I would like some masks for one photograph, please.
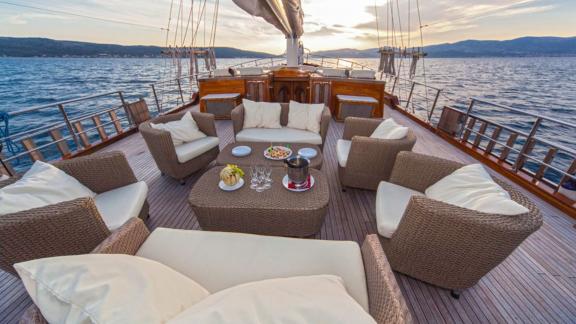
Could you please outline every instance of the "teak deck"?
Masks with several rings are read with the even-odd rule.
[[[400,274],[396,275],[416,321],[424,323],[559,323],[576,322],[576,221],[532,195],[526,192],[539,205],[544,215],[544,226],[519,247],[509,258],[486,276],[474,287],[463,292],[459,300],[453,299],[448,292]],[[188,179],[185,186],[179,185],[177,181],[161,176],[139,134],[134,134],[104,149],[124,151],[138,178],[146,181],[149,186],[150,217],[148,224],[150,228],[165,227],[188,229],[198,229],[198,223],[187,201],[188,193],[200,174],[195,175]],[[324,225],[316,238],[323,239],[362,241],[367,233],[375,233],[375,192],[349,189],[346,193],[341,192],[337,176],[336,141],[343,133],[343,124],[332,121],[324,151],[324,164],[322,170],[329,182],[331,196],[328,214]],[[397,112],[387,109],[386,114],[391,115],[400,122],[413,128],[418,138],[414,151],[470,163],[473,159]],[[6,273],[0,272],[0,323],[16,323],[22,313],[31,302],[19,281]],[[233,137],[231,121],[217,121],[217,127],[223,148]]]

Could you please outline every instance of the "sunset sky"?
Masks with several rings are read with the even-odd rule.
[[[161,45],[165,44],[166,32],[159,29],[167,26],[171,0],[79,0],[75,1],[55,0],[46,1],[36,0],[0,0],[0,36],[36,37],[131,45]],[[425,44],[433,44],[471,39],[510,39],[523,36],[576,36],[576,0],[420,0],[422,21]],[[301,0],[305,15],[305,32],[303,39],[305,46],[312,51],[341,48],[370,48],[378,46],[374,0]],[[284,36],[270,25],[257,18],[251,17],[233,4],[231,0],[221,0],[216,42],[216,46],[228,46],[251,50],[264,51],[278,54],[283,52],[285,44]],[[400,19],[395,12],[396,33],[401,21],[404,34],[404,44],[419,45],[417,0],[400,0]],[[386,26],[390,21],[385,0],[376,0],[380,30],[380,45],[385,45],[387,36]],[[10,4],[38,7],[64,12],[132,23],[133,25],[119,24],[12,5]],[[207,11],[211,15],[214,0],[208,0]],[[186,19],[191,1],[187,0],[184,8]],[[204,32],[200,31],[198,41],[202,44]],[[195,0],[197,5],[203,1]],[[173,8],[173,17],[177,9]]]

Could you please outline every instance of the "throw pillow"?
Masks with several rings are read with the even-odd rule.
[[[237,324],[266,323],[285,323],[298,324],[313,323],[317,324],[326,323],[353,323],[357,324],[376,323],[374,319],[348,294],[340,277],[329,275],[307,276],[265,280],[243,284],[217,292],[189,308],[170,321],[169,324],[178,324],[197,323],[210,324],[233,323]]]
[[[207,136],[200,130],[191,113],[187,112],[183,116],[181,120],[158,124],[150,123],[152,128],[167,131],[169,132],[172,138],[173,144],[176,146],[181,145],[184,143],[195,141],[196,140]]]
[[[320,133],[321,123],[321,119],[324,108],[324,104],[304,104],[293,101],[290,101],[289,105],[289,109],[288,122],[287,127],[290,128],[306,130],[317,133]]]
[[[280,119],[281,111],[281,107],[279,103],[256,102],[247,99],[243,99],[244,111],[244,121],[243,128],[281,128]]]
[[[158,262],[130,255],[100,254],[88,254],[47,258],[19,263],[14,265],[27,291],[47,321],[53,323],[164,323],[209,295],[208,291],[191,279]]]
[[[494,214],[513,215],[521,214],[529,212],[527,208],[519,204],[510,198],[508,192],[498,185],[490,176],[481,164],[473,164],[462,167],[426,189],[425,194],[429,198],[457,206],[486,213]]]
[[[391,140],[402,139],[406,137],[408,133],[408,127],[405,127],[398,124],[392,118],[388,118],[379,124],[379,125],[370,136],[372,138],[387,139]]]
[[[94,197],[97,195],[77,180],[58,168],[50,164],[40,161],[36,161],[30,169],[16,182],[0,189],[0,215],[8,214],[55,204],[61,202],[74,200],[79,198]]]

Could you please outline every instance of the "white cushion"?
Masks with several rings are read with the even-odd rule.
[[[398,124],[390,117],[379,124],[370,137],[373,138],[386,139],[393,140],[398,139],[402,139],[406,137],[408,133],[408,127],[405,127]]]
[[[181,120],[158,124],[150,123],[151,127],[155,129],[167,131],[170,133],[173,143],[176,146],[202,138],[207,136],[203,132],[199,130],[198,126],[190,112],[186,112],[181,119]]]
[[[376,198],[376,215],[377,229],[379,234],[390,239],[395,232],[404,214],[404,212],[408,205],[410,199],[413,195],[424,196],[423,193],[388,182],[382,181],[378,186]]]
[[[214,324],[232,323],[239,324],[268,323],[314,324],[350,323],[359,324],[376,323],[374,319],[347,293],[341,278],[333,275],[320,275],[318,276],[295,277],[260,281],[236,286],[219,292],[208,297],[189,308],[170,321],[169,324],[186,324],[191,323]]]
[[[205,153],[219,145],[219,138],[210,136],[199,139],[192,142],[186,143],[175,147],[177,158],[180,163],[184,163]]]
[[[469,209],[492,214],[515,215],[530,212],[527,208],[519,204],[511,199],[507,191],[495,183],[483,166],[479,164],[472,164],[463,167],[455,171],[428,188],[425,191],[427,197],[436,200],[457,206]]]
[[[323,68],[323,69],[319,71],[323,76],[328,77],[333,77],[346,78],[347,76],[347,70],[343,69]]]
[[[351,147],[353,141],[340,139],[337,141],[336,150],[337,157],[340,167],[346,167],[347,161]]]
[[[344,241],[328,241],[301,239],[234,233],[182,230],[157,228],[147,239],[140,248],[137,255],[158,261],[192,278],[212,293],[243,283],[268,279],[325,274],[331,274],[341,277],[348,292],[364,309],[368,310],[368,301],[364,268],[360,248],[356,242]]]
[[[365,79],[375,79],[376,72],[372,70],[351,70],[349,73],[350,78]]]
[[[242,68],[237,68],[235,71],[235,75],[240,76],[256,76],[265,74],[267,72],[264,68],[260,67],[246,67]]]
[[[284,127],[279,129],[250,128],[246,128],[236,134],[236,141],[258,142],[291,143],[304,143],[318,145],[322,145],[322,137],[317,133],[303,130]]]
[[[299,103],[295,101],[290,101],[289,106],[289,110],[287,127],[297,129],[307,130],[316,133],[320,133],[320,126],[322,114],[324,108],[324,104],[305,104]]]
[[[212,72],[214,77],[228,77],[232,76],[232,75],[229,70],[230,69],[217,69]]]
[[[8,214],[55,204],[61,202],[74,200],[80,198],[97,196],[97,195],[77,180],[59,169],[47,163],[40,161],[36,161],[30,169],[16,182],[0,189],[0,215]]]
[[[28,293],[47,321],[53,323],[163,323],[204,298],[209,294],[205,289],[194,281],[162,264],[147,259],[126,255],[102,254],[89,254],[85,255],[65,256],[41,259],[20,263],[14,265]]]
[[[281,107],[279,103],[257,102],[245,99],[243,99],[244,111],[244,121],[243,128],[269,128],[273,129],[282,127],[280,123],[281,113]]]
[[[111,231],[115,230],[121,226],[130,219],[138,217],[146,200],[148,191],[148,186],[143,180],[132,184],[101,193],[95,196],[95,204],[104,222]]]

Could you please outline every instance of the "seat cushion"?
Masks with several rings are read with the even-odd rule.
[[[305,324],[314,323],[336,323],[375,324],[374,320],[347,292],[340,277],[329,275],[319,275],[273,279],[247,283],[230,288],[211,295],[187,309],[167,324],[185,324],[192,323],[213,324],[232,323],[236,324],[275,323]]]
[[[347,161],[351,147],[352,141],[348,140],[339,139],[337,142],[336,148],[336,152],[339,165],[343,168],[346,167]]]
[[[329,274],[341,277],[349,294],[367,311],[368,301],[364,268],[360,248],[357,243],[346,241],[328,241],[288,238],[235,233],[196,231],[158,228],[147,238],[136,255],[160,262],[192,278],[212,293],[237,285],[253,281],[298,276]]]
[[[15,264],[14,266],[30,296],[48,322],[53,323],[164,323],[180,313],[180,312],[207,297],[208,291],[189,278],[158,262],[129,255],[115,254],[86,254],[39,259]]]
[[[516,215],[529,212],[529,209],[519,204],[510,198],[510,194],[495,182],[481,164],[472,164],[460,168],[426,189],[425,193],[428,198],[440,201],[457,206],[486,213],[508,215]]]
[[[114,230],[118,228],[131,218],[138,217],[146,200],[148,191],[148,187],[146,183],[142,181],[118,188],[96,195],[95,200],[95,204],[105,223],[110,230]]]
[[[423,193],[388,182],[382,181],[378,186],[376,198],[376,213],[377,229],[379,234],[390,239],[395,232],[403,216],[410,199],[413,195],[424,196]]]
[[[284,127],[279,129],[250,128],[246,128],[236,134],[236,141],[256,142],[293,143],[304,143],[318,145],[322,145],[322,139],[320,135],[316,133],[304,130],[303,130]]]
[[[177,157],[179,162],[184,163],[193,159],[207,152],[215,147],[219,145],[219,137],[206,137],[199,139],[192,142],[182,144],[175,147]]]
[[[77,180],[63,171],[52,165],[41,161],[36,161],[30,169],[18,181],[0,189],[0,215],[9,214],[31,209],[38,208],[66,201],[74,200],[79,198],[92,197],[97,195]]]

